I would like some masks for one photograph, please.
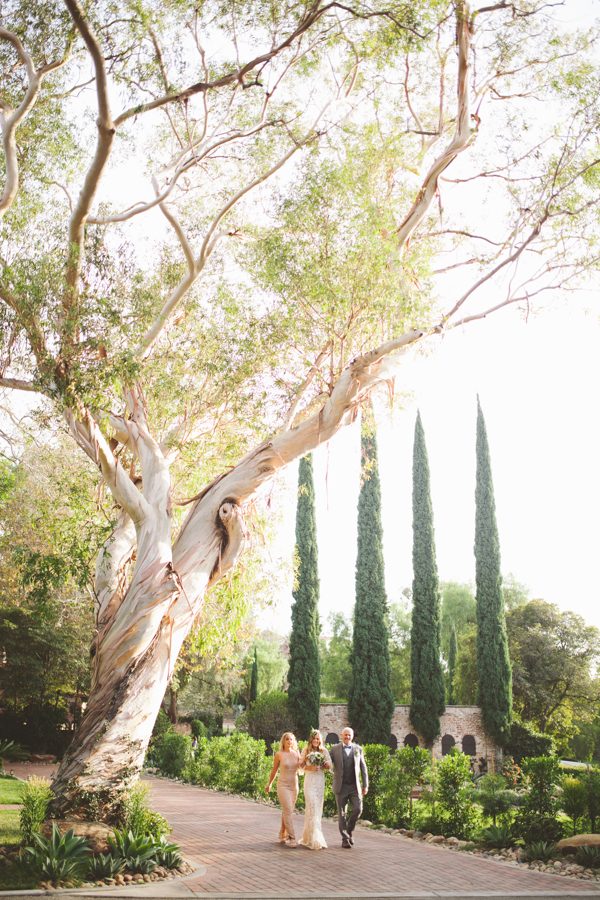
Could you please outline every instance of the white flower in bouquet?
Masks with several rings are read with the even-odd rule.
[[[307,756],[307,761],[310,765],[320,767],[324,766],[325,759],[323,753],[316,751],[311,751]]]

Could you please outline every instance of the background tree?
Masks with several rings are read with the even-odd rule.
[[[90,483],[81,478],[81,459],[64,464],[64,441],[59,440],[57,445],[31,447],[14,466],[4,459],[0,463],[0,679],[0,693],[4,710],[0,720],[3,736],[18,741],[33,750],[61,753],[71,738],[89,688],[89,650],[93,636],[93,604],[91,598],[90,563],[108,528],[104,505],[93,494]]]
[[[354,614],[352,660],[352,676],[348,705],[348,715],[361,741],[368,743],[388,743],[394,704],[390,685],[389,638],[382,539],[381,508],[381,497],[376,440],[373,419],[363,423],[361,435],[361,483],[358,505],[358,543],[356,569],[356,598]]]
[[[320,696],[319,638],[320,628],[318,608],[319,594],[318,560],[315,509],[315,501],[311,455],[300,459],[298,479],[298,497],[296,517],[296,548],[297,560],[296,583],[293,591],[292,622],[289,650],[288,693],[289,703],[299,736],[307,739],[312,728],[318,728]]]
[[[415,424],[413,452],[413,579],[412,592],[413,604],[411,638],[411,694],[410,721],[429,746],[441,731],[439,717],[445,710],[444,681],[440,655],[440,631],[439,586],[436,561],[433,516],[431,501],[429,467],[424,432],[419,412]]]
[[[513,694],[515,709],[523,720],[532,724],[537,731],[552,734],[563,751],[576,730],[576,722],[593,722],[600,697],[600,685],[597,678],[596,669],[600,655],[600,632],[573,612],[560,610],[556,605],[540,600],[533,600],[511,610],[507,615],[508,637],[513,665]]]
[[[390,683],[395,703],[400,704],[410,704],[411,690],[411,611],[407,601],[389,603],[388,617],[390,636]]]
[[[458,650],[458,645],[456,633],[456,629],[453,627],[451,632],[448,656],[447,686],[446,695],[448,704],[456,704],[455,684]]]
[[[477,631],[475,625],[470,625],[461,634],[457,657],[454,683],[456,702],[462,705],[476,705],[478,701],[477,640]]]
[[[507,639],[503,598],[501,586],[500,551],[489,450],[484,418],[478,397],[477,404],[475,557],[476,569],[477,639],[478,700],[481,707],[484,727],[490,736],[502,746],[508,741],[512,716],[512,693],[511,670]]]
[[[473,13],[465,2],[353,4],[266,5],[255,0],[155,5],[94,4],[88,15],[77,0],[39,7],[17,0],[3,12],[0,46],[4,172],[0,200],[0,388],[28,392],[44,421],[67,424],[71,440],[94,463],[86,479],[99,479],[112,496],[114,528],[98,554],[94,587],[97,605],[91,690],[84,720],[54,782],[57,812],[98,790],[111,800],[136,777],[175,661],[213,586],[235,563],[246,541],[246,517],[257,495],[283,468],[349,424],[374,387],[394,377],[400,358],[414,345],[505,305],[524,304],[573,284],[596,263],[598,83],[588,36],[557,34],[547,9],[494,4]],[[449,303],[443,264],[433,276],[432,255],[445,252],[474,275],[471,285]],[[456,183],[446,198],[442,228],[435,199],[447,190],[441,177],[451,165]],[[484,203],[475,206],[461,176],[483,188]],[[308,202],[306,227],[281,227]],[[531,106],[555,111],[534,124]],[[524,255],[541,262],[521,278]],[[264,263],[251,262],[253,238]],[[484,303],[501,281],[503,296]],[[493,117],[484,103],[489,94],[495,97]],[[91,70],[93,80],[81,85],[80,72]],[[149,228],[153,210],[164,227]],[[485,213],[502,208],[504,222]],[[389,90],[401,78],[405,91]]]
[[[352,623],[343,613],[335,612],[330,614],[328,621],[330,637],[320,639],[320,659],[321,687],[323,699],[347,702],[352,676]]]
[[[258,661],[256,648],[255,646],[254,651],[250,679],[249,703],[254,702],[258,696]]]
[[[452,631],[454,629],[459,639],[464,631],[476,623],[476,605],[473,587],[467,584],[461,584],[454,582],[444,582],[440,583],[441,605],[440,624],[441,632],[441,648],[443,657],[448,661]]]

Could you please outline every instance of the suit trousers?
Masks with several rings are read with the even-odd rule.
[[[344,833],[351,835],[355,827],[356,823],[362,812],[362,798],[355,784],[342,783],[340,792],[335,794],[338,813],[338,823],[340,832],[344,837]],[[348,814],[348,804],[352,805],[349,817]]]

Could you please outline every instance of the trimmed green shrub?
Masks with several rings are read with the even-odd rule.
[[[438,816],[444,821],[445,829],[444,833],[460,837],[468,837],[476,822],[477,817],[472,798],[473,794],[473,779],[469,757],[458,750],[454,748],[436,765],[437,785],[435,791],[438,807]]]
[[[184,771],[184,777],[195,783],[252,797],[261,796],[273,762],[266,754],[266,746],[264,741],[254,739],[242,732],[236,732],[230,736],[218,737],[210,740],[200,739],[194,758]]]
[[[190,737],[176,732],[166,732],[156,743],[155,755],[156,763],[164,774],[173,777],[179,777],[192,759],[192,742]]]
[[[135,834],[148,835],[158,840],[170,833],[171,828],[168,822],[163,816],[148,807],[148,797],[149,789],[145,784],[137,783],[125,796],[123,806],[123,828]]]
[[[219,736],[223,736],[223,714],[207,710],[201,710],[193,713],[189,720],[192,728],[192,734],[197,737],[205,736],[210,737]],[[201,722],[205,727],[207,731],[206,736],[196,732],[194,729],[197,722]]]
[[[411,826],[413,819],[413,809],[412,792],[415,787],[424,784],[426,772],[431,760],[429,752],[423,748],[406,746],[398,750],[385,761],[381,774],[377,792],[376,803],[379,820],[389,827]]]
[[[596,822],[600,815],[600,773],[596,770],[591,770],[582,775],[581,779],[585,787],[586,797],[586,811],[590,821],[592,833],[596,832]]]
[[[158,713],[152,732],[152,738],[157,738],[169,732],[173,731],[173,726],[166,712],[161,708]]]
[[[375,744],[366,744],[363,748],[364,755],[369,775],[369,790],[367,794],[363,799],[363,817],[369,821],[378,822],[377,800],[380,788],[382,771],[390,756],[390,749],[387,745]]]
[[[520,722],[512,722],[509,739],[506,751],[519,765],[524,758],[551,756],[554,752],[554,742],[552,737],[546,734],[536,732],[529,726]]]
[[[23,845],[33,845],[34,837],[40,833],[43,824],[47,816],[48,810],[54,796],[50,786],[50,780],[33,776],[28,779],[23,788],[21,799],[22,804],[20,812],[20,828]]]
[[[199,719],[192,719],[190,723],[193,737],[198,738],[208,738],[210,735],[209,729],[203,721]]]
[[[522,764],[525,791],[522,797],[522,805],[515,818],[514,827],[515,834],[522,838],[526,845],[533,845],[542,842],[555,842],[562,837],[562,826],[557,819],[558,805],[558,786],[561,776],[558,759],[543,756],[523,759]]]
[[[567,775],[562,778],[562,790],[560,798],[560,807],[563,811],[572,821],[573,834],[577,832],[578,822],[586,816],[587,804],[587,792],[584,783],[578,778]]]
[[[483,815],[492,818],[493,826],[497,826],[497,817],[505,815],[517,801],[517,793],[508,789],[506,780],[501,774],[488,774],[479,779],[473,794],[473,799],[481,806]]]
[[[279,740],[284,731],[293,731],[294,724],[292,712],[289,707],[287,694],[280,691],[272,691],[260,695],[246,713],[246,726],[248,734],[255,739],[262,740],[269,746],[274,742]]]

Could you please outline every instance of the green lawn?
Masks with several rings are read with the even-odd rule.
[[[0,776],[0,805],[21,803],[21,792],[24,784],[25,783],[14,778],[4,776]]]
[[[19,810],[0,810],[0,845],[17,845],[20,843],[19,820]]]
[[[31,874],[31,865],[27,863],[14,862],[0,869],[0,890],[13,890],[31,888],[37,888],[39,883],[39,878]]]
[[[37,887],[39,879],[31,874],[31,863],[23,863],[16,861],[0,868],[0,890],[12,890],[32,888]],[[19,810],[6,810],[0,809],[0,845],[16,845],[20,844],[19,819]],[[5,790],[8,780],[0,777],[0,794],[3,803],[18,801],[20,795],[14,792],[8,794],[9,799],[4,799],[7,795]],[[21,782],[14,781],[13,784],[20,786]]]

